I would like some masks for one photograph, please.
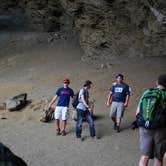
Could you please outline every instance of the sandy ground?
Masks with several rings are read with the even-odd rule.
[[[8,97],[24,92],[28,92],[28,99],[32,100],[31,104],[21,111],[17,112],[8,112],[0,111],[0,116],[7,119],[0,119],[0,141],[6,145],[14,152],[25,160],[29,166],[90,166],[118,166],[122,165],[127,166],[137,166],[140,155],[139,152],[139,145],[138,130],[131,130],[130,125],[135,117],[135,112],[138,99],[141,93],[145,88],[154,86],[155,80],[159,74],[166,72],[166,63],[165,58],[127,59],[123,58],[113,59],[109,68],[100,68],[100,63],[91,65],[81,62],[80,60],[83,53],[76,40],[70,39],[65,40],[61,39],[45,46],[34,46],[33,49],[29,49],[12,53],[4,55],[0,55],[0,106]],[[53,92],[61,85],[64,77],[69,77],[71,81],[71,86],[76,92],[82,85],[85,79],[90,79],[94,83],[90,92],[91,96],[96,100],[95,105],[95,112],[96,118],[95,123],[97,134],[102,138],[99,140],[92,140],[89,136],[88,126],[85,122],[83,125],[83,134],[85,141],[81,142],[76,140],[74,131],[75,123],[72,119],[69,120],[67,128],[67,135],[64,137],[55,135],[55,126],[54,122],[50,123],[42,123],[39,121],[42,107],[45,99],[52,97]],[[105,106],[108,89],[114,80],[114,75],[120,72],[125,75],[125,81],[131,86],[132,94],[129,106],[126,110],[122,125],[122,131],[116,134],[112,127],[113,125],[108,116],[108,108]],[[70,112],[73,110],[70,107]]]

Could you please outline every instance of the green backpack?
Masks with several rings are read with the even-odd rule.
[[[140,103],[140,111],[137,115],[136,117],[138,126],[145,127],[143,128],[149,129],[153,129],[161,127],[165,127],[166,125],[166,98],[164,93],[166,93],[165,90],[160,89],[156,88],[152,88],[145,91],[145,92],[142,97]]]

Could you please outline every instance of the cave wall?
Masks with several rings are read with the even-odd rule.
[[[72,23],[71,22],[71,18],[65,13],[64,9],[61,5],[60,1],[58,0],[7,0],[9,1],[4,0],[0,0],[0,30],[16,30],[31,31],[48,32],[59,31],[63,29],[67,29],[71,28]]]
[[[166,54],[165,48],[166,44],[166,24],[158,21],[150,9],[151,5],[165,15],[166,7],[166,1],[156,1],[159,3],[153,3],[153,0],[149,5],[149,1],[144,0],[88,0],[90,1],[83,0],[62,0],[62,4],[66,11],[73,17],[75,21],[75,26],[79,32],[80,36],[80,43],[86,54],[87,61],[93,57],[94,59],[97,58],[106,59],[116,56],[142,57],[143,56],[165,56]]]
[[[166,56],[166,18],[165,20],[166,12],[166,1],[164,0],[122,0],[50,0],[0,0],[1,5],[0,8],[0,29],[8,28],[21,25],[22,28],[28,30],[44,31],[48,32],[65,30],[66,31],[75,31],[78,35],[80,44],[85,53],[84,61],[86,60],[98,58],[107,60],[119,56],[139,57],[148,56]],[[8,24],[10,21],[10,26],[5,27],[3,23],[5,16],[8,16]]]

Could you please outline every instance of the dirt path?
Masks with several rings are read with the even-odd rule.
[[[158,75],[166,72],[166,62],[164,58],[134,59],[120,59],[112,61],[110,68],[100,68],[100,65],[92,65],[81,62],[80,59],[83,54],[76,40],[59,40],[49,46],[43,47],[37,47],[32,50],[27,50],[23,53],[11,54],[7,56],[2,56],[0,63],[0,103],[10,96],[23,92],[27,92],[29,98],[33,103],[20,112],[5,113],[0,110],[0,116],[8,119],[0,119],[0,141],[8,146],[13,151],[24,159],[29,166],[90,166],[118,166],[122,165],[129,166],[138,166],[139,154],[138,130],[130,130],[130,123],[134,120],[136,105],[139,97],[141,93],[145,88],[154,86],[154,81]],[[62,85],[61,82],[65,76],[71,78],[71,87],[76,91],[81,87],[84,80],[89,79],[93,81],[93,86],[91,90],[91,96],[96,99],[95,108],[95,114],[98,117],[95,122],[97,133],[101,136],[101,140],[92,140],[89,138],[88,127],[86,123],[84,125],[83,134],[85,138],[85,142],[76,141],[74,132],[75,124],[70,118],[67,129],[67,136],[64,137],[55,135],[55,128],[54,123],[47,124],[39,122],[40,108],[44,100],[51,97],[55,89]],[[114,80],[114,74],[121,72],[126,76],[126,82],[131,86],[132,94],[129,107],[126,111],[122,126],[122,132],[116,133],[112,128],[112,124],[108,116],[108,109],[105,105],[108,88]]]

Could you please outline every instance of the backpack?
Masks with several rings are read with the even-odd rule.
[[[159,89],[155,88],[150,88],[152,89],[148,89],[143,95],[141,99],[140,106],[140,111],[137,115],[136,118],[138,126],[145,127],[143,128],[149,129],[153,129],[166,126],[166,99],[164,94],[164,90]]]
[[[130,127],[132,128],[130,129],[134,129],[133,130],[139,127],[138,126],[138,125],[136,120],[132,122]]]
[[[27,165],[21,158],[17,156],[13,153],[11,152],[9,148],[8,148],[4,145],[1,143],[0,144],[0,166],[27,166]]]
[[[72,101],[72,105],[75,110],[80,101],[79,96],[79,92],[81,91],[77,91],[74,95]],[[82,88],[84,91],[85,98],[87,98],[87,91],[83,88]]]
[[[42,117],[41,115],[40,121],[43,122],[49,122],[53,120],[54,120],[54,108],[49,109],[51,110],[43,110]]]
[[[20,110],[20,109],[24,108],[27,104],[28,103],[27,98],[27,93],[24,93],[17,95],[13,97],[12,97],[9,99],[4,103],[5,107],[5,110],[12,111]]]
[[[75,93],[72,99],[72,105],[75,110],[76,108],[79,103],[79,91]]]

